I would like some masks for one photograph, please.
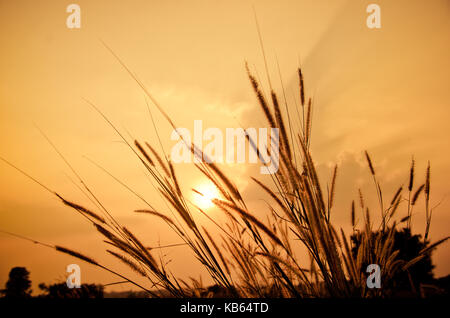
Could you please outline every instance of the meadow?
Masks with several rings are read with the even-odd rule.
[[[72,202],[10,162],[1,159],[59,198],[62,204],[67,205],[93,225],[107,246],[106,251],[128,266],[129,270],[146,278],[147,284],[137,283],[125,272],[117,272],[108,265],[71,248],[55,245],[46,246],[108,271],[148,293],[149,297],[335,297],[391,297],[401,273],[408,276],[408,290],[420,296],[412,269],[430,257],[432,251],[449,237],[430,243],[428,239],[433,210],[430,205],[431,185],[431,166],[426,167],[424,184],[416,184],[415,161],[411,163],[408,186],[399,186],[395,193],[383,193],[369,152],[364,152],[368,170],[373,180],[378,206],[374,208],[367,206],[362,192],[358,201],[352,201],[348,213],[352,229],[349,234],[334,225],[331,217],[334,211],[335,190],[339,167],[335,165],[330,182],[326,189],[321,185],[310,149],[311,144],[313,103],[305,91],[304,78],[301,68],[297,69],[299,105],[289,105],[284,90],[280,93],[274,92],[269,78],[269,88],[265,89],[250,68],[246,66],[249,81],[261,111],[265,116],[267,128],[278,128],[279,138],[271,140],[270,145],[258,144],[248,132],[245,136],[247,143],[260,159],[263,168],[269,165],[261,154],[279,153],[279,168],[270,177],[270,182],[261,181],[258,176],[251,178],[252,186],[262,189],[267,206],[264,220],[261,211],[252,211],[234,181],[192,141],[179,136],[197,160],[191,162],[214,186],[217,196],[212,197],[198,189],[192,190],[218,208],[225,215],[226,222],[220,222],[189,200],[189,194],[182,190],[178,181],[176,167],[167,153],[145,140],[130,140],[93,104],[87,101],[102,117],[139,160],[157,186],[157,190],[170,208],[170,212],[156,210],[150,201],[128,188],[145,206],[134,211],[163,221],[189,249],[214,282],[214,286],[206,287],[197,279],[182,280],[167,267],[167,263],[125,226],[119,223],[58,149],[48,140],[62,159],[75,174],[88,198],[98,209],[94,211],[84,207],[82,203]],[[406,260],[394,243],[399,232],[411,230],[411,219],[418,200],[424,200],[426,222],[420,251]],[[148,108],[156,108],[176,132],[176,125],[153,96],[116,55],[119,62],[142,89],[149,101]],[[381,288],[369,288],[367,267],[375,263],[381,270]],[[307,251],[309,266],[300,266],[299,256],[294,251],[299,245]],[[196,218],[199,212],[213,224],[214,229],[199,225]],[[372,213],[378,213],[381,221],[376,225],[372,220]],[[157,128],[152,118],[152,124],[157,132]],[[358,226],[356,219],[363,219]]]

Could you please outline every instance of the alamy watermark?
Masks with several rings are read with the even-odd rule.
[[[79,265],[75,264],[69,264],[66,270],[69,274],[67,278],[66,283],[67,287],[71,289],[76,288],[80,288],[81,286],[81,269]]]
[[[368,28],[372,29],[377,28],[377,29],[381,28],[381,10],[379,5],[377,4],[371,4],[367,6],[366,11],[368,13],[370,13],[366,20],[366,24]]]
[[[75,28],[81,28],[81,9],[79,5],[77,4],[71,4],[67,6],[66,11],[68,13],[72,13],[67,17],[66,22],[67,29],[68,28],[72,29]]]
[[[368,288],[372,289],[375,288],[381,288],[381,270],[379,265],[377,264],[371,264],[367,266],[366,272],[370,274],[367,279],[366,283]]]
[[[370,14],[366,17],[366,24],[368,28],[373,29],[377,29],[381,28],[381,7],[377,4],[369,4],[366,9],[366,12]],[[81,7],[77,4],[71,4],[66,7],[66,12],[71,14],[66,18],[66,24],[67,28],[74,29],[81,29]]]
[[[171,160],[175,163],[197,163],[201,162],[212,163],[256,163],[261,162],[263,166],[259,168],[261,174],[273,174],[277,172],[279,167],[279,128],[248,128],[244,130],[243,128],[225,128],[225,139],[222,129],[211,127],[203,130],[203,120],[194,120],[194,130],[192,135],[190,130],[186,128],[178,128],[173,130],[171,134],[171,139],[178,142],[171,148]]]

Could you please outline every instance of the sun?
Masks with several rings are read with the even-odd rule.
[[[213,183],[201,183],[193,189],[193,201],[199,208],[204,209],[208,209],[213,208],[214,204],[212,200],[220,197],[219,191],[218,190]]]

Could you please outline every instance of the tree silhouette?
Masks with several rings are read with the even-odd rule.
[[[31,282],[29,278],[29,274],[28,270],[24,267],[15,267],[11,269],[9,275],[9,279],[6,284],[6,289],[0,291],[7,298],[27,298],[31,297]]]

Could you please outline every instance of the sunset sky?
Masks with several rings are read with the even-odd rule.
[[[93,102],[130,141],[134,138],[160,146],[147,110],[144,93],[102,43],[106,43],[140,79],[177,125],[193,130],[194,119],[203,119],[203,127],[266,127],[245,70],[245,61],[268,88],[253,8],[257,14],[273,86],[282,95],[277,63],[280,67],[288,101],[294,107],[294,96],[298,100],[296,68],[301,64],[305,76],[306,94],[314,99],[312,150],[324,188],[331,177],[333,164],[338,163],[337,200],[332,219],[347,232],[350,228],[349,209],[360,188],[369,197],[376,198],[375,191],[363,154],[365,149],[370,152],[383,189],[390,200],[398,187],[407,183],[411,158],[416,160],[416,186],[424,182],[427,160],[431,162],[431,192],[433,211],[430,236],[433,242],[449,234],[450,216],[449,180],[450,94],[450,1],[386,1],[306,1],[202,1],[98,0],[48,1],[0,0],[0,155],[70,201],[95,209],[78,188],[79,181],[41,134],[39,128],[47,135],[120,222],[128,227],[149,246],[179,243],[179,238],[158,220],[132,211],[144,207],[139,200],[89,160],[95,162],[152,202],[163,212],[169,212],[145,173],[144,168],[104,120],[85,100]],[[0,160],[0,229],[48,243],[70,247],[125,273],[130,271],[106,254],[101,237],[89,223],[55,197]],[[30,271],[34,292],[40,282],[50,283],[65,280],[66,266],[73,263],[81,264],[83,282],[107,284],[121,280],[109,274],[51,249],[0,233],[0,288],[4,287],[10,267],[25,266]],[[265,209],[264,194],[250,183],[250,176],[261,177],[258,164],[232,164],[224,167],[232,176],[255,215],[263,217]],[[201,276],[208,282],[207,276],[186,247],[173,247],[162,251],[172,271],[179,277]],[[191,164],[176,164],[175,168],[186,194],[192,188],[205,187],[205,181]],[[450,275],[450,247],[447,242],[433,254],[436,277]],[[170,139],[171,128],[154,106],[150,104],[164,149],[168,152],[175,142]],[[375,2],[381,7],[381,29],[369,29],[366,25],[366,6]],[[68,29],[66,7],[73,2],[81,7],[81,29]],[[424,234],[425,213],[421,202],[415,209],[413,233]],[[129,290],[131,285],[115,285],[105,290]],[[209,207],[208,213],[219,220],[222,216],[220,211]],[[215,228],[204,217],[196,216],[206,227]]]

